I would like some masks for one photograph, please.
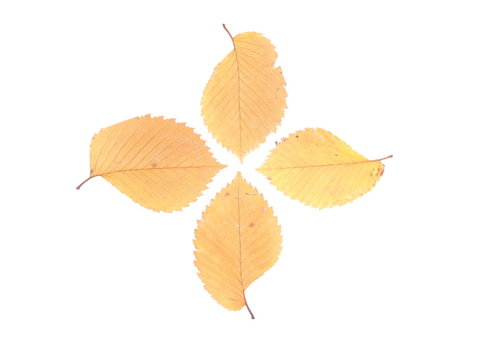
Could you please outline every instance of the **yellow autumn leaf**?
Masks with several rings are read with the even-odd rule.
[[[245,291],[251,283],[257,279],[275,263],[281,250],[281,237],[280,228],[271,208],[260,193],[238,174],[236,178],[220,192],[204,212],[195,233],[195,264],[206,289],[218,303],[230,310],[240,310],[243,306],[247,307],[253,320],[254,317],[247,303],[245,296]]]
[[[90,151],[90,177],[77,187],[78,190],[84,183],[92,178],[100,176],[108,181],[133,200],[143,206],[152,210],[169,212],[180,209],[196,199],[206,187],[216,173],[224,166],[217,162],[211,155],[203,140],[188,127],[171,119],[146,115],[128,120],[103,129],[92,139]]]
[[[306,129],[294,133],[277,145],[267,160],[258,170],[262,173],[280,190],[292,198],[297,199],[308,205],[318,208],[330,207],[347,203],[370,191],[382,175],[385,167],[380,161],[392,156],[376,160],[369,160],[355,151],[336,136],[323,129]]]
[[[286,108],[286,99],[285,82],[280,67],[274,67],[277,56],[273,46],[268,39],[255,32],[246,32],[233,37],[224,26],[232,40],[234,49],[216,67],[211,78],[205,88],[202,100],[202,114],[209,130],[219,142],[242,159],[249,152],[265,141],[266,136],[277,128]]]

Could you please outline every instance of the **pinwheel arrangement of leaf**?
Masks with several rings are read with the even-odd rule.
[[[192,129],[174,120],[146,115],[121,122],[102,130],[92,138],[90,153],[90,177],[79,185],[77,190],[87,181],[99,175],[139,204],[155,211],[170,212],[181,209],[196,199],[219,170],[225,167],[214,159],[203,141]],[[195,232],[195,264],[206,289],[219,304],[230,310],[239,310],[245,306],[253,319],[253,314],[246,300],[245,292],[249,285],[275,264],[281,249],[281,230],[272,209],[262,195],[238,173],[233,181],[224,187],[205,210]],[[286,104],[285,82],[280,68],[274,66],[277,56],[274,47],[267,38],[256,32],[241,33],[233,37],[224,25],[233,43],[233,50],[218,64],[205,88],[202,101],[202,114],[209,131],[218,142],[242,159],[266,139],[281,122]],[[285,194],[315,208],[322,208],[345,204],[368,192],[382,176],[385,167],[380,160],[368,160],[328,131],[317,128],[297,131],[278,144],[258,171],[265,175],[272,184]]]

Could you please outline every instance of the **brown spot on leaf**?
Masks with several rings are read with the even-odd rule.
[[[250,229],[252,227],[254,227],[254,223],[252,222],[250,223],[249,224]]]
[[[152,167],[156,167],[157,166],[156,162],[152,162],[151,165]]]
[[[226,197],[230,196],[230,192],[226,192],[225,194],[225,198]]]

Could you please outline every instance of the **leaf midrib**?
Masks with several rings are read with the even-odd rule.
[[[380,160],[367,160],[363,161],[346,163],[324,164],[316,165],[292,166],[288,167],[269,167],[267,168],[261,167],[260,170],[286,170],[291,169],[312,168],[328,167],[335,166],[346,166],[357,165],[376,162],[380,162]]]
[[[101,176],[114,173],[126,172],[130,171],[134,171],[157,170],[163,170],[182,169],[186,169],[207,168],[225,168],[225,166],[223,165],[205,165],[201,166],[187,166],[165,167],[161,167],[141,168],[123,169],[119,170],[109,171],[92,175],[92,177],[97,176]]]

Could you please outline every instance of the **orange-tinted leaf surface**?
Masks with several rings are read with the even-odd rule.
[[[174,119],[165,119],[148,115],[128,120],[103,129],[92,139],[90,153],[90,178],[101,176],[139,204],[152,210],[169,212],[180,209],[196,199],[206,187],[216,173],[225,166],[218,163],[211,155],[203,140],[188,127],[180,123],[176,123]]]
[[[371,161],[358,153],[337,137],[324,129],[306,129],[292,134],[274,149],[267,160],[258,170],[262,173],[280,190],[293,199],[297,199],[308,205],[318,208],[322,208],[341,205],[353,200],[371,190],[384,171],[384,166],[379,159]]]
[[[199,271],[199,276],[204,283],[206,289],[218,303],[231,310],[240,310],[243,306],[247,307],[253,317],[245,298],[245,291],[249,285],[259,277],[275,263],[281,250],[281,235],[279,226],[272,210],[261,194],[238,174],[236,178],[220,192],[204,212],[195,233],[195,264]]]
[[[273,46],[268,39],[255,32],[246,32],[232,38],[234,49],[217,66],[204,91],[202,102],[202,113],[209,130],[218,141],[242,159],[250,151],[257,147],[279,125],[286,106],[285,82],[280,67],[274,68],[277,55]]]

